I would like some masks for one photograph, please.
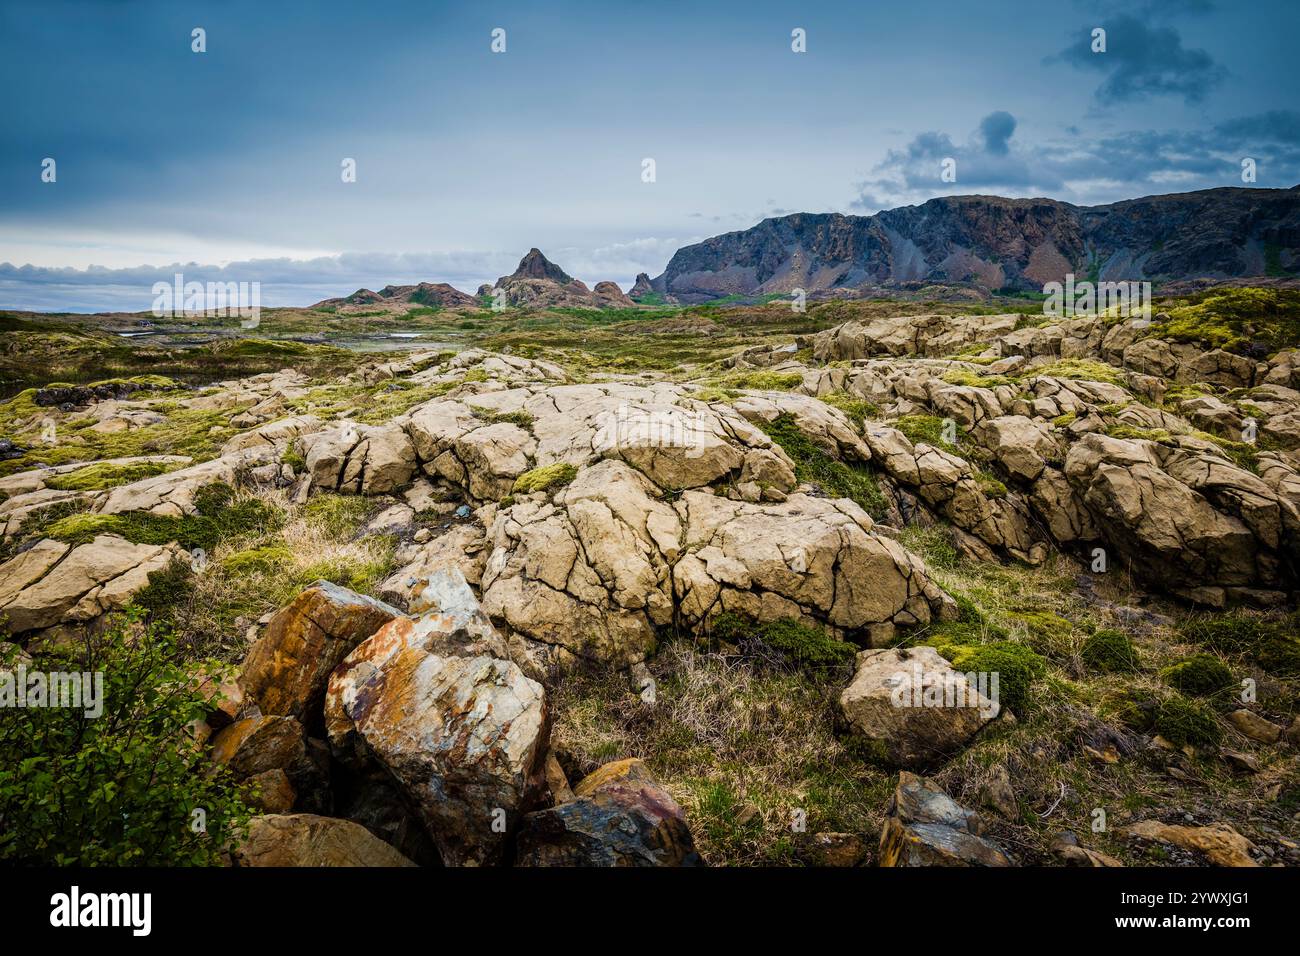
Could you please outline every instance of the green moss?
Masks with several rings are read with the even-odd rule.
[[[795,463],[795,474],[798,481],[818,484],[827,495],[852,499],[874,518],[879,519],[885,515],[888,506],[872,472],[866,465],[845,463],[832,457],[815,444],[799,427],[795,418],[783,413],[771,422],[759,422],[760,427],[784,450]]]
[[[1123,424],[1116,424],[1106,427],[1105,434],[1111,438],[1130,440],[1147,440],[1158,443],[1169,443],[1172,439],[1172,435],[1167,430],[1159,428],[1148,428]]]
[[[991,389],[999,386],[1015,384],[1013,379],[1000,375],[980,375],[970,370],[960,368],[951,370],[942,375],[942,380],[947,383],[956,385]]]
[[[914,444],[926,444],[939,448],[953,450],[959,448],[960,444],[953,444],[944,440],[944,419],[930,415],[916,414],[903,416],[891,424],[901,432]]]
[[[1034,368],[1028,371],[1022,378],[1031,378],[1041,376],[1047,376],[1066,379],[1100,382],[1123,386],[1125,382],[1123,373],[1115,367],[1099,361],[1080,359],[1063,359],[1056,362]]]
[[[162,462],[139,462],[127,464],[112,464],[103,461],[45,480],[46,487],[57,490],[70,491],[101,490],[135,482],[162,474],[179,466]]]
[[[492,424],[501,423],[513,424],[526,430],[530,430],[535,421],[534,416],[522,409],[511,412],[493,412],[485,409],[470,407],[474,414],[479,418]]]
[[[719,387],[738,390],[743,389],[769,391],[790,391],[800,386],[803,381],[803,373],[780,373],[767,370],[753,370],[731,373],[722,377],[714,383]]]
[[[1065,428],[1072,424],[1077,418],[1077,412],[1069,412],[1056,417],[1052,420],[1052,424],[1058,428]]]
[[[1168,320],[1152,326],[1152,333],[1179,341],[1192,341],[1227,350],[1239,352],[1254,344],[1270,353],[1300,344],[1300,290],[1249,288],[1224,288],[1213,290],[1184,304],[1165,309]]]
[[[1103,629],[1095,632],[1084,641],[1080,650],[1080,657],[1090,671],[1104,673],[1129,672],[1134,671],[1139,667],[1140,663],[1136,649],[1128,636],[1116,630]]]
[[[578,468],[570,464],[561,462],[533,469],[521,475],[516,479],[512,490],[516,494],[524,494],[545,491],[567,485],[578,475]]]
[[[833,392],[826,395],[820,396],[821,401],[843,412],[860,432],[867,419],[879,417],[880,408],[874,403],[861,399],[855,398],[844,392]]]
[[[739,646],[744,653],[809,672],[822,673],[839,671],[852,666],[859,648],[830,635],[821,629],[791,618],[785,618],[763,623],[755,622],[733,612],[725,612],[712,619],[709,632],[715,640]]]
[[[201,548],[210,552],[222,539],[235,534],[262,533],[277,529],[284,521],[280,511],[255,498],[235,500],[233,489],[218,483],[202,488],[195,496],[196,514],[179,516],[159,515],[146,512],[128,512],[110,515],[85,512],[71,514],[54,521],[43,528],[43,535],[75,545],[86,543],[101,534],[118,535],[134,543],[158,545],[177,542],[187,549]]]
[[[292,563],[293,553],[284,545],[270,545],[237,551],[224,557],[221,562],[223,570],[235,576],[245,576],[259,572],[266,573]]]
[[[1027,711],[1032,685],[1046,674],[1046,661],[1027,646],[1010,641],[997,641],[985,644],[966,644],[946,643],[952,631],[927,640],[961,673],[998,673],[998,702],[1018,715],[1022,715]]]
[[[1004,498],[1008,493],[1007,486],[993,475],[984,471],[978,471],[976,475],[976,483],[983,494],[989,498]]]
[[[1148,692],[1135,690],[1118,695],[1107,701],[1102,711],[1141,733],[1161,736],[1178,746],[1215,746],[1222,740],[1222,729],[1213,711],[1206,706],[1176,694],[1157,696]]]
[[[1194,696],[1211,696],[1231,685],[1233,678],[1231,671],[1220,659],[1210,654],[1198,654],[1163,670],[1160,675],[1166,684],[1186,694]]]
[[[289,465],[297,475],[306,472],[306,462],[304,457],[295,450],[293,444],[291,443],[281,455],[281,463]]]

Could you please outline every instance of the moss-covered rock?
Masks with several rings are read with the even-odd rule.
[[[513,488],[513,494],[523,494],[546,491],[567,485],[577,476],[578,470],[574,465],[562,462],[533,469],[517,476]]]
[[[1233,677],[1231,670],[1218,658],[1210,654],[1198,654],[1163,670],[1161,676],[1165,683],[1174,688],[1192,696],[1210,696],[1224,689],[1232,683]]]
[[[1212,710],[1203,704],[1188,699],[1178,694],[1159,696],[1143,691],[1134,690],[1117,695],[1107,702],[1104,711],[1129,727],[1142,733],[1160,736],[1178,746],[1188,745],[1200,747],[1216,746],[1222,738],[1222,728]]]
[[[1080,656],[1085,666],[1092,672],[1105,673],[1117,673],[1136,671],[1140,665],[1140,659],[1131,639],[1121,632],[1110,629],[1101,629],[1086,638],[1080,649]]]

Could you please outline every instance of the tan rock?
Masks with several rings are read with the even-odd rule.
[[[416,865],[361,826],[350,821],[305,814],[269,814],[251,819],[247,837],[234,852],[236,865],[254,867],[406,867]]]

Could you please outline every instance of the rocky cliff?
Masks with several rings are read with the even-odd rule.
[[[1063,279],[1066,273],[1099,280],[1172,280],[1282,275],[1300,270],[1300,186],[1288,190],[1229,188],[1148,197],[1088,208],[1048,199],[1009,199],[991,196],[944,197],[867,216],[802,213],[765,220],[750,229],[721,235],[679,250],[652,284],[654,291],[690,302],[734,294],[846,291],[908,283],[968,283],[984,289],[1041,290],[1044,283]]]

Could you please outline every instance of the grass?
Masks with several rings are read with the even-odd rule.
[[[551,688],[555,717],[551,744],[574,781],[612,758],[640,757],[683,807],[702,855],[712,866],[798,863],[794,821],[802,817],[807,830],[878,834],[892,781],[889,775],[860,761],[848,742],[833,734],[836,686],[823,684],[804,672],[771,667],[755,668],[717,654],[701,653],[677,641],[666,644],[652,663],[659,702],[650,708],[629,692],[625,676],[600,672],[568,675]]]
[[[135,596],[133,604],[175,628],[195,656],[237,663],[247,650],[243,629],[264,614],[284,606],[313,582],[323,579],[361,593],[376,596],[379,584],[395,570],[394,541],[385,535],[356,536],[360,527],[377,506],[370,500],[354,496],[318,495],[303,505],[290,505],[281,490],[260,492],[245,499],[281,517],[277,522],[241,527],[220,538],[208,553],[209,560],[195,571],[184,561],[151,575],[149,585]]]

